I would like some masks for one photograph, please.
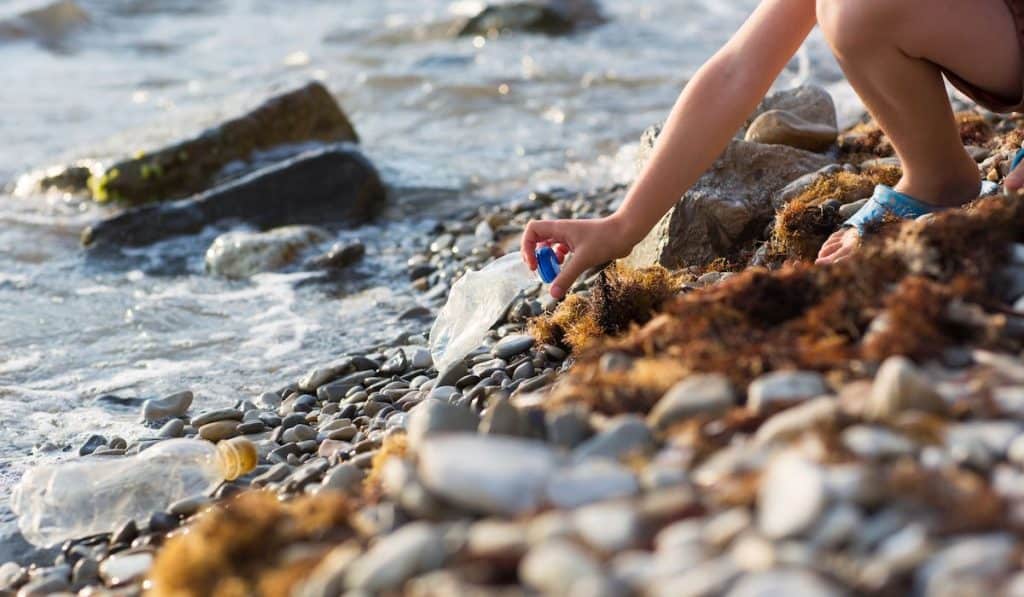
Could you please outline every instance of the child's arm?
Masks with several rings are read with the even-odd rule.
[[[725,46],[700,68],[681,93],[659,137],[653,154],[619,209],[610,217],[588,220],[530,221],[524,233],[521,247],[524,259],[532,269],[536,268],[534,251],[538,243],[565,244],[574,254],[553,284],[550,292],[559,299],[582,272],[592,266],[625,256],[714,162],[732,137],[755,108],[816,23],[815,0],[763,0],[751,16]]]

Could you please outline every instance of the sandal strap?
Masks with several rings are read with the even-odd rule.
[[[852,216],[844,223],[842,227],[854,227],[863,236],[866,232],[869,225],[880,222],[888,213],[903,219],[912,219],[938,211],[936,207],[899,192],[885,185],[877,185],[871,198]]]

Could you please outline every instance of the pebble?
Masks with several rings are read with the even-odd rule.
[[[751,573],[744,576],[726,593],[726,597],[780,597],[784,596],[817,597],[840,597],[844,594],[819,576],[811,571],[799,569],[781,569],[762,572]]]
[[[948,412],[948,406],[925,377],[908,358],[900,356],[893,356],[884,361],[876,376],[864,410],[867,418],[881,421],[892,420],[903,412],[917,411],[943,415]]]
[[[990,420],[992,421],[974,421],[959,423],[948,427],[946,433],[946,444],[952,453],[955,446],[965,444],[974,444],[981,447],[990,454],[993,459],[1002,460],[1008,456],[1011,446],[1015,444],[1018,438],[1024,438],[1024,425],[1016,421]]]
[[[414,576],[441,567],[446,559],[446,549],[443,534],[430,524],[422,522],[414,522],[406,525],[391,534],[381,538],[361,556],[351,562],[345,575],[345,584],[348,589],[376,593],[398,590],[405,581]]]
[[[188,517],[194,514],[207,505],[211,503],[210,497],[203,495],[197,495],[180,499],[172,503],[168,508],[168,512],[177,516]]]
[[[248,421],[238,424],[236,429],[238,433],[244,435],[257,434],[266,431],[266,426],[262,421],[257,419],[257,420]]]
[[[601,575],[601,565],[580,547],[566,540],[554,539],[532,547],[520,562],[519,569],[519,579],[540,593],[552,595],[566,595],[578,579]]]
[[[238,428],[239,424],[236,420],[227,419],[223,420],[218,420],[202,425],[198,431],[200,437],[208,441],[217,442],[237,436],[239,433]]]
[[[296,443],[313,439],[316,439],[318,434],[316,430],[309,426],[304,424],[299,424],[287,429],[282,434],[282,441],[289,443]]]
[[[1014,553],[1016,548],[1016,543],[1011,534],[1000,532],[955,538],[942,549],[933,555],[918,569],[916,577],[916,588],[918,593],[924,595],[952,595],[973,593],[977,581],[982,581],[982,587],[993,583],[1015,567]]]
[[[93,453],[100,448],[106,446],[107,442],[105,436],[94,434],[89,436],[83,444],[79,448],[78,452],[79,456],[85,456]]]
[[[183,420],[179,419],[171,419],[162,426],[158,432],[158,437],[163,438],[178,438],[183,436],[185,431],[185,424]]]
[[[99,573],[99,564],[96,559],[89,557],[83,557],[74,564],[72,571],[71,579],[72,589],[83,588],[89,585],[95,584],[100,580]]]
[[[827,393],[828,389],[821,374],[815,372],[799,371],[779,371],[764,375],[754,380],[749,386],[747,407],[753,414],[763,414],[777,407],[790,405],[794,403],[817,397]]]
[[[475,522],[470,526],[466,539],[466,549],[469,555],[475,558],[496,559],[518,559],[525,553],[529,546],[529,539],[526,527],[522,523],[493,519],[486,519]]]
[[[811,536],[810,542],[814,547],[822,549],[832,549],[837,548],[852,538],[863,524],[863,515],[857,507],[845,502],[839,502],[826,511]]]
[[[742,572],[732,557],[720,557],[712,560],[696,564],[680,574],[664,579],[659,579],[647,588],[646,594],[655,597],[698,597],[724,594],[729,586]],[[790,597],[785,593],[780,593],[777,597]],[[776,593],[770,596],[775,597]]]
[[[259,487],[264,486],[270,483],[281,481],[290,474],[292,467],[285,463],[278,463],[273,466],[262,474],[254,478],[252,482],[252,486]]]
[[[469,372],[465,362],[461,360],[450,364],[440,371],[438,376],[435,381],[434,387],[454,386],[458,380],[466,376]]]
[[[546,491],[548,501],[554,506],[560,508],[571,508],[599,501],[632,496],[638,492],[639,488],[635,475],[631,471],[616,463],[602,460],[584,462],[559,471],[548,483]]]
[[[757,117],[749,126],[745,136],[746,141],[760,143],[785,145],[809,151],[820,152],[825,151],[836,142],[838,131],[835,127],[827,124],[810,122],[793,113],[783,110],[768,110]]]
[[[567,408],[560,411],[546,413],[545,418],[547,441],[562,448],[571,449],[580,444],[590,436],[591,431],[586,412],[579,408]]]
[[[298,389],[303,392],[315,392],[320,386],[333,380],[352,369],[353,365],[351,358],[343,358],[335,363],[312,369],[298,383]]]
[[[140,580],[149,572],[153,562],[153,554],[146,551],[141,552],[128,552],[112,555],[101,562],[99,569],[100,576],[108,586],[116,586]]]
[[[631,454],[640,454],[648,452],[654,448],[654,439],[644,420],[634,415],[623,415],[616,418],[601,432],[578,445],[573,451],[573,459],[578,462],[590,459],[604,459],[617,460]]]
[[[44,575],[29,582],[21,587],[17,594],[18,597],[44,597],[65,592],[70,590],[70,586],[65,579],[55,575]]]
[[[773,539],[782,539],[796,536],[808,530],[819,517],[827,502],[825,479],[819,466],[794,453],[784,453],[773,459],[769,464],[761,480],[757,499],[759,528],[766,537]]]
[[[892,458],[909,455],[915,452],[916,445],[904,436],[880,427],[864,425],[855,425],[844,430],[841,436],[841,441],[846,448],[862,458],[870,460]]]
[[[114,531],[111,537],[111,544],[127,544],[133,541],[138,535],[138,528],[134,520],[129,520]]]
[[[171,417],[178,417],[183,416],[191,405],[193,400],[193,393],[190,391],[182,391],[160,399],[155,399],[147,400],[143,405],[142,412],[142,416],[145,421],[156,421]]]
[[[232,409],[222,409],[205,412],[193,418],[190,423],[195,427],[200,428],[209,423],[227,420],[242,421],[243,414],[240,410],[231,408]]]
[[[0,565],[0,591],[13,591],[19,585],[24,583],[28,577],[26,570],[15,562],[9,561]]]
[[[607,373],[621,373],[626,372],[632,369],[634,362],[633,357],[620,351],[610,351],[601,356],[598,366],[601,371]]]
[[[758,428],[754,438],[755,445],[764,446],[790,439],[805,431],[813,429],[817,427],[830,425],[837,418],[839,411],[839,404],[836,398],[825,396],[808,401],[773,415]]]
[[[453,405],[440,400],[428,399],[413,407],[409,412],[409,420],[407,428],[407,436],[410,446],[415,449],[420,446],[427,437],[436,434],[458,432],[467,432],[476,430],[480,419],[477,414],[468,408]]]
[[[572,516],[574,527],[579,536],[589,545],[600,552],[609,553],[619,552],[634,546],[639,541],[640,523],[639,513],[635,506],[628,502],[605,502],[583,506],[573,511]]]
[[[282,401],[282,397],[274,392],[264,392],[257,398],[256,403],[258,407],[269,410],[276,410],[280,405]]]
[[[731,383],[725,376],[716,374],[693,375],[674,385],[658,402],[651,411],[648,417],[648,423],[653,429],[664,430],[676,423],[698,415],[717,416],[736,405],[736,395]]]
[[[423,484],[433,493],[458,506],[479,512],[500,515],[517,515],[537,509],[544,497],[544,490],[551,475],[556,471],[558,459],[553,450],[543,442],[496,436],[482,436],[466,433],[454,433],[425,439],[419,450],[418,474]]]
[[[365,476],[364,472],[360,468],[348,463],[342,463],[327,471],[324,477],[320,488],[341,491],[353,491],[359,489]]]
[[[433,359],[430,351],[425,348],[416,348],[411,352],[410,361],[410,367],[414,369],[430,369],[433,365]]]
[[[535,339],[529,335],[517,334],[507,336],[498,341],[491,349],[491,354],[497,358],[507,360],[519,355],[527,351],[535,345]]]

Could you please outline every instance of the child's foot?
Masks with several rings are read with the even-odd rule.
[[[1004,186],[1008,194],[1015,195],[1019,195],[1024,189],[1024,148],[1016,153],[1010,172],[1004,179]]]
[[[895,189],[880,185],[876,186],[875,193],[868,202],[837,231],[826,240],[819,252],[815,264],[826,264],[835,262],[850,256],[856,249],[870,226],[879,222],[889,214],[906,219],[912,219],[950,207],[958,206],[977,198],[979,194],[980,177],[975,169],[972,177],[968,177],[959,182],[947,185],[939,192],[934,192],[921,196],[956,198],[943,203],[929,203],[915,199],[913,193],[906,192],[904,182],[900,182]],[[1021,172],[1021,180],[1024,185],[1024,172]]]

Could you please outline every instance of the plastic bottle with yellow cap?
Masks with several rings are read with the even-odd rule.
[[[19,528],[26,539],[37,546],[50,546],[71,539],[111,532],[131,520],[142,521],[180,499],[211,493],[223,480],[233,480],[251,471],[257,464],[259,457],[255,444],[240,436],[217,444],[197,439],[175,439],[161,442],[132,457],[89,457],[61,463],[37,466],[26,472],[11,496],[11,506],[18,518]]]

